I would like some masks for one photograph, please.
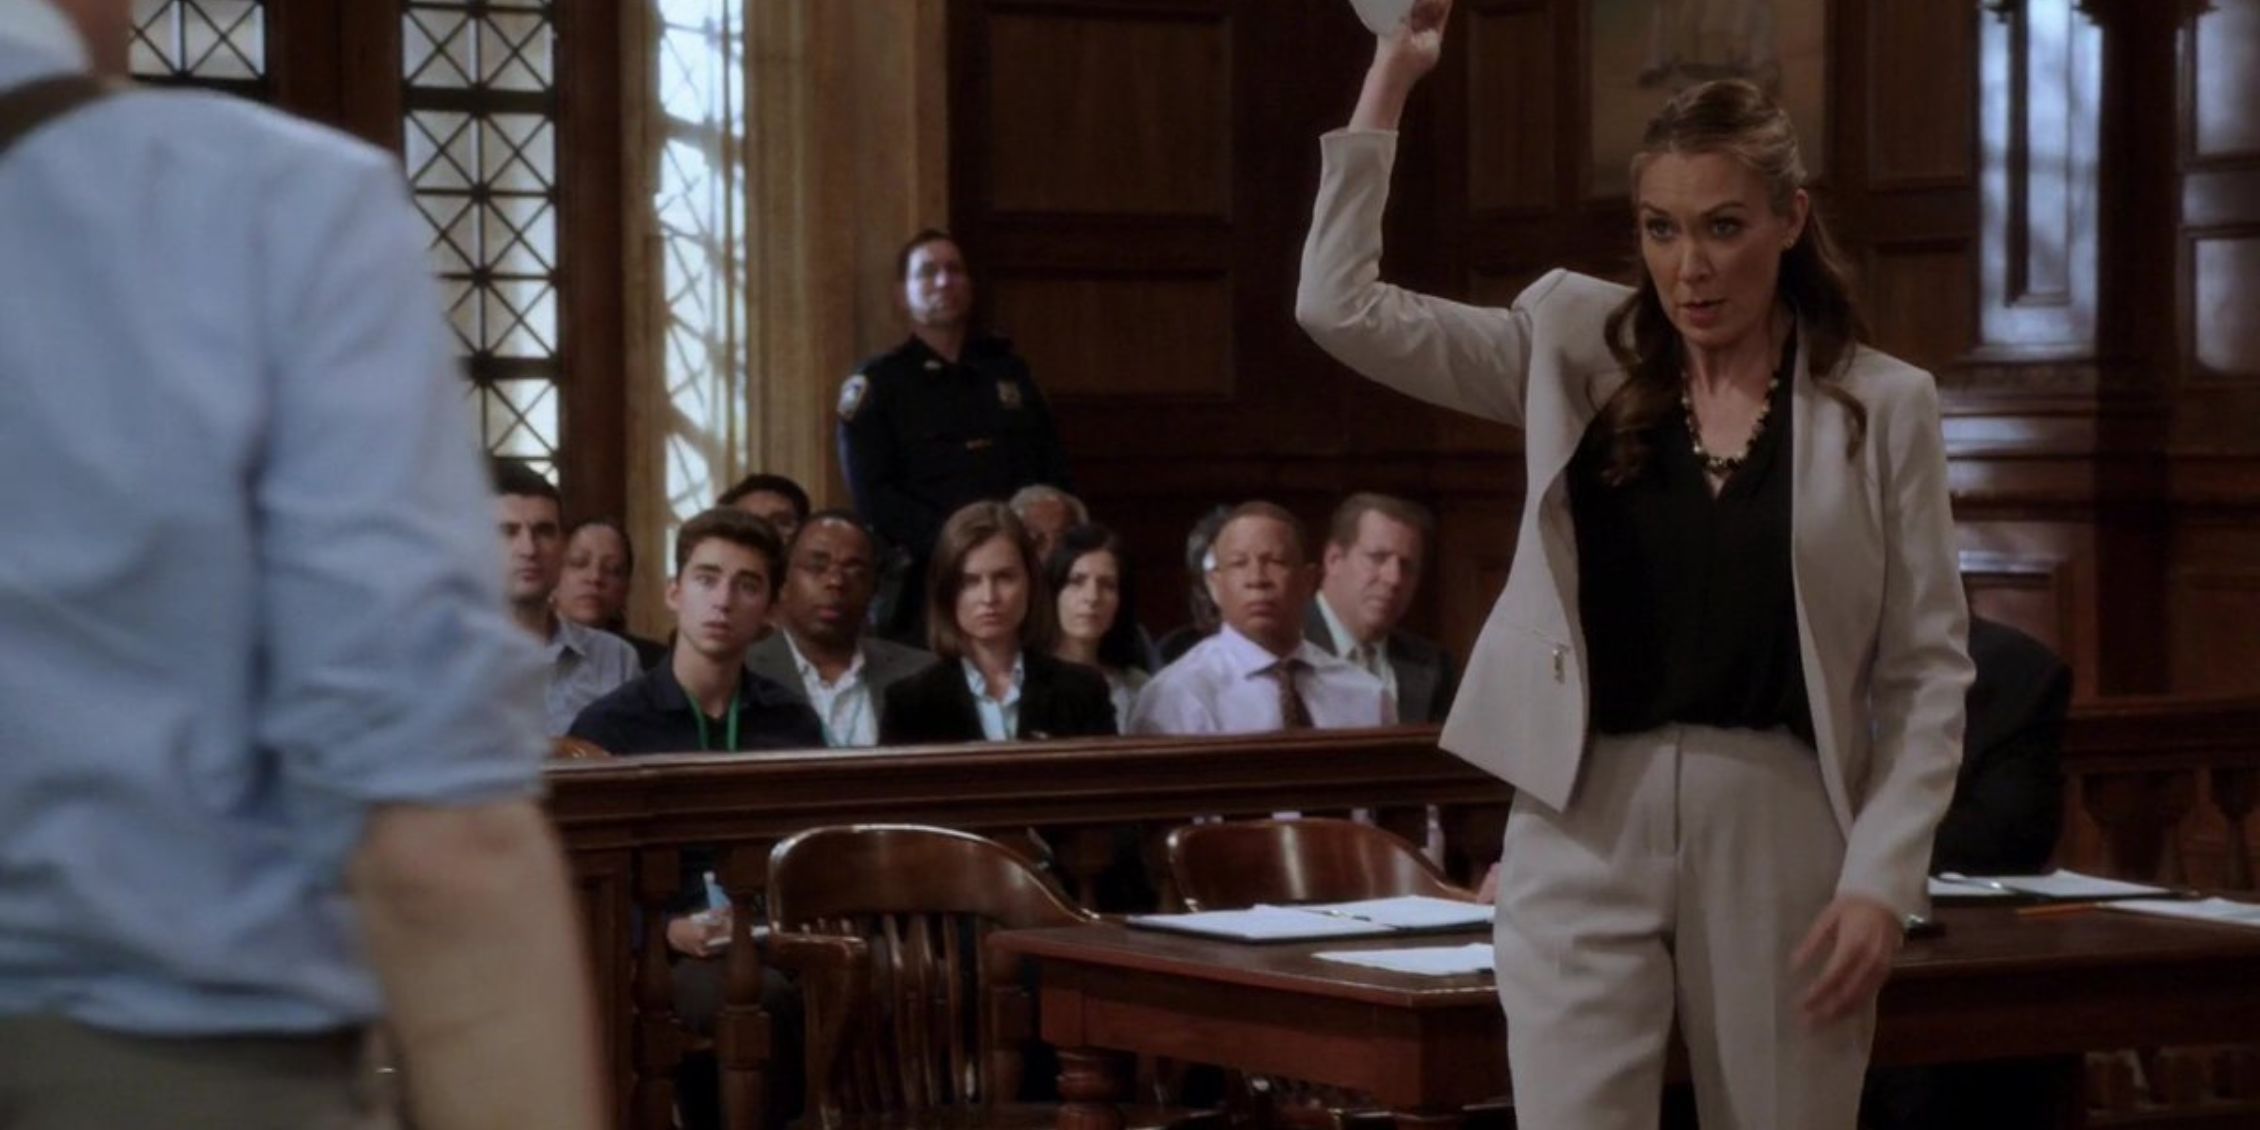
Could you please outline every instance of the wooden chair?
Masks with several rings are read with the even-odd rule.
[[[1407,840],[1383,828],[1345,819],[1304,818],[1188,825],[1175,828],[1166,839],[1166,857],[1174,888],[1188,911],[1235,908],[1260,904],[1331,902],[1409,895],[1465,900],[1473,894],[1453,884]],[[1297,1130],[1381,1130],[1394,1122],[1389,1114],[1348,1095],[1287,1080],[1246,1080],[1233,1084],[1261,1119],[1273,1118]],[[1464,1112],[1476,1126],[1512,1128],[1511,1106],[1493,1101]]]
[[[1308,818],[1291,820],[1262,820],[1181,826],[1166,839],[1167,862],[1177,894],[1189,910],[1244,907],[1260,903],[1281,904],[1345,901],[1407,894],[1467,900],[1471,893],[1453,884],[1407,841],[1379,827],[1342,819]]]
[[[989,839],[948,829],[901,825],[861,825],[813,829],[779,842],[771,854],[769,888],[773,961],[801,972],[808,1026],[807,1076],[811,1122],[830,1130],[851,1126],[939,1126],[1047,1128],[1057,1122],[1056,1106],[1014,1103],[1024,1075],[1023,1044],[1035,1035],[1034,1004],[1017,957],[987,948],[985,938],[995,929],[1076,925],[1096,918],[1072,905],[1023,857]],[[799,946],[774,944],[795,937],[847,936],[864,943],[854,959],[804,962]],[[1181,1120],[1173,1113],[1147,1108],[1127,1111],[1129,1126],[1156,1126]]]

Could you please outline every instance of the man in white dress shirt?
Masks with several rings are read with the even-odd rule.
[[[1282,507],[1258,500],[1237,506],[1218,533],[1214,546],[1215,563],[1206,580],[1223,616],[1223,627],[1152,678],[1132,709],[1129,731],[1148,734],[1231,734],[1306,728],[1350,728],[1393,724],[1396,712],[1386,687],[1371,674],[1304,640],[1304,626],[1315,584],[1299,522]]]

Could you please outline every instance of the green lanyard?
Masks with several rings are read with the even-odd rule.
[[[739,691],[734,691],[727,716],[725,744],[725,752],[737,752],[739,724]],[[702,708],[694,702],[694,716],[698,729],[700,749],[707,752],[712,749],[707,721]]]

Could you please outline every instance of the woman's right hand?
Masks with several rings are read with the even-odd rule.
[[[1451,11],[1451,0],[1416,0],[1403,21],[1389,33],[1376,37],[1375,55],[1350,124],[1352,129],[1395,130],[1411,88],[1435,67],[1441,56],[1445,30]]]
[[[1404,21],[1387,35],[1377,37],[1374,70],[1398,81],[1407,89],[1433,69],[1441,57],[1445,29],[1453,0],[1415,0]]]

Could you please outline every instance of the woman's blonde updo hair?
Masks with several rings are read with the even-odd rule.
[[[1659,155],[1720,153],[1730,156],[1762,178],[1775,213],[1785,215],[1808,178],[1792,122],[1786,112],[1755,85],[1741,80],[1720,80],[1694,85],[1674,96],[1649,123],[1630,167],[1635,196],[1646,167]],[[1604,479],[1617,486],[1638,476],[1648,454],[1642,433],[1678,404],[1682,374],[1681,341],[1642,259],[1638,259],[1636,292],[1607,319],[1608,345],[1629,378],[1602,408],[1599,417],[1611,444]],[[1838,381],[1866,327],[1852,297],[1848,267],[1815,207],[1796,242],[1782,255],[1779,292],[1797,316],[1816,387],[1845,405],[1853,420],[1849,454],[1858,447],[1865,430],[1866,410]]]

